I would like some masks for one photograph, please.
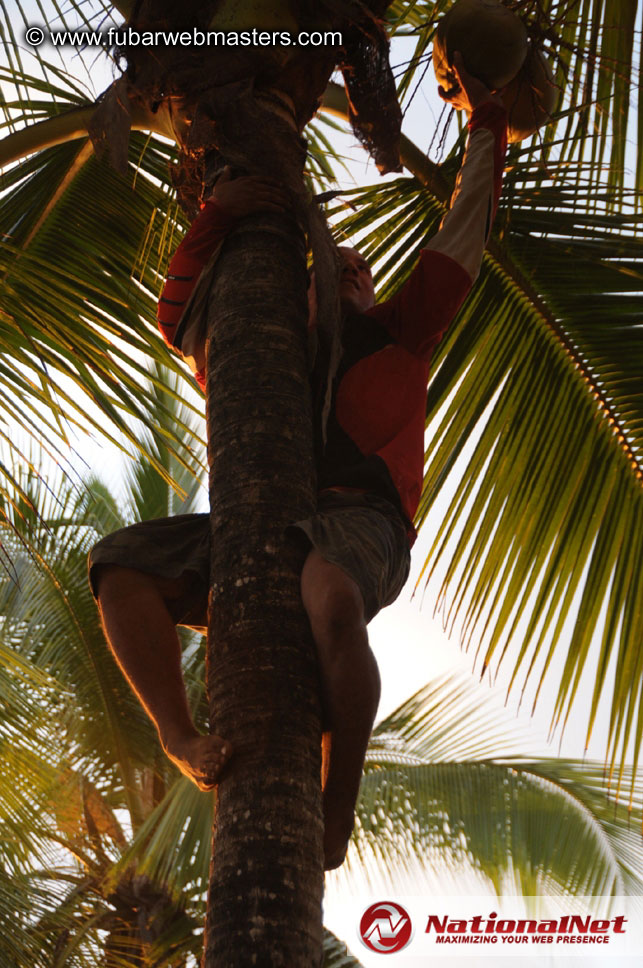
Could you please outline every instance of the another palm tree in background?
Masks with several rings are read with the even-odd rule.
[[[214,798],[199,791],[169,763],[150,724],[111,657],[85,577],[87,549],[98,536],[132,520],[193,509],[196,499],[194,458],[185,451],[186,468],[167,452],[155,451],[159,462],[190,495],[181,497],[158,472],[139,462],[127,479],[122,500],[95,478],[75,486],[67,479],[56,496],[42,485],[42,473],[22,482],[32,507],[25,507],[18,494],[11,516],[29,526],[30,550],[20,546],[6,530],[18,582],[4,585],[0,599],[0,684],[4,720],[0,728],[0,850],[2,854],[0,960],[13,968],[133,968],[191,968],[200,956]],[[447,679],[430,684],[378,725],[372,739],[358,809],[358,822],[343,878],[357,885],[362,876],[374,881],[407,870],[421,879],[424,868],[479,871],[495,889],[535,894],[564,891],[580,895],[640,894],[643,858],[639,835],[625,808],[608,800],[598,764],[518,757],[513,751],[519,742],[473,685]],[[186,632],[183,667],[195,720],[203,726],[207,723],[203,640]],[[358,965],[328,931],[324,941],[326,968]],[[169,374],[155,373],[160,384],[172,385]]]

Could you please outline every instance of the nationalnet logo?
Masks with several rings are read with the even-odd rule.
[[[643,919],[633,917],[628,898],[501,898],[502,905],[492,910],[481,906],[489,898],[451,897],[442,910],[427,898],[404,896],[397,900],[380,900],[365,909],[355,908],[353,924],[360,942],[372,952],[382,955],[398,955],[400,963],[438,954],[460,957],[468,955],[477,961],[485,956],[518,955],[533,956],[536,951],[555,950],[557,956],[610,950],[614,955],[640,954],[643,949]],[[540,913],[535,917],[525,913],[525,906]]]
[[[435,933],[437,943],[448,944],[508,944],[512,945],[535,944],[583,944],[604,945],[609,943],[612,935],[626,934],[626,919],[622,914],[609,919],[570,914],[557,918],[534,919],[530,918],[502,918],[494,910],[485,918],[479,915],[466,919],[456,917],[429,915],[425,930],[427,934]]]
[[[363,914],[360,923],[360,936],[364,945],[373,951],[380,953],[393,953],[401,951],[410,942],[412,935],[412,924],[411,919],[406,910],[400,905],[394,902],[386,901],[371,905]]]

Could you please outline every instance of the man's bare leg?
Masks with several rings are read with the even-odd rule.
[[[362,595],[357,585],[341,568],[328,562],[314,548],[306,558],[301,579],[302,599],[310,621],[319,659],[322,684],[322,697],[331,733],[330,761],[323,796],[325,826],[324,845],[325,869],[333,869],[343,862],[354,821],[354,809],[358,794],[365,755],[378,705],[380,693],[380,679],[377,664],[368,642]]]
[[[230,743],[215,735],[203,735],[196,729],[190,713],[181,667],[181,648],[175,625],[165,602],[181,590],[177,582],[161,579],[136,570],[113,565],[102,565],[97,574],[97,587],[100,611],[106,635],[115,658],[133,690],[156,727],[164,750],[177,767],[203,791],[212,790],[231,751]]]

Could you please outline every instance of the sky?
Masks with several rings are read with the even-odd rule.
[[[474,672],[472,654],[463,652],[459,645],[457,633],[449,637],[433,612],[440,582],[439,574],[426,591],[415,586],[437,519],[446,506],[446,494],[433,512],[414,547],[411,575],[397,602],[382,612],[369,626],[371,643],[381,671],[383,692],[378,716],[384,717],[428,681],[448,672],[479,678]],[[583,756],[588,705],[578,701],[562,743],[558,735],[553,743],[548,743],[547,736],[554,696],[552,689],[546,689],[534,715],[530,716],[530,692],[518,711],[519,687],[507,700],[504,716],[522,730],[533,751],[579,758]],[[327,877],[326,923],[341,936],[348,939],[355,908],[372,897],[367,887],[338,873]],[[435,84],[431,69],[405,117],[403,130],[418,146],[426,150],[432,141],[438,119],[444,120],[442,103],[435,93]],[[483,895],[485,888],[472,874],[455,878],[430,873],[413,885],[390,870],[380,888],[401,895],[413,895],[421,882],[423,898],[440,898],[444,895]],[[96,439],[82,444],[83,459],[99,474],[117,483],[123,471],[124,458],[116,448]],[[380,177],[361,149],[348,134],[341,139],[349,162],[350,177],[358,184],[370,184]],[[487,678],[478,686],[500,710],[504,706],[510,668],[508,664],[500,669],[494,685]],[[607,734],[608,712],[604,702],[588,752],[591,758],[602,759]],[[503,958],[503,964],[516,963],[526,968],[532,964],[556,964],[563,959],[523,956],[515,959]],[[381,964],[381,957],[355,948],[354,953],[368,967]],[[97,91],[109,81],[109,74],[94,66],[93,78]],[[392,58],[393,65],[406,59],[408,47],[397,43]],[[591,694],[591,661],[579,692],[581,696]],[[587,959],[588,963],[609,967],[624,960],[607,958]],[[432,959],[431,964],[447,961],[452,965],[472,959]],[[553,667],[548,682],[555,683],[559,669]],[[33,23],[41,23],[38,13],[34,13]]]

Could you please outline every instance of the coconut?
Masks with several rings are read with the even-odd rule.
[[[467,71],[484,82],[490,90],[496,90],[505,86],[515,77],[524,62],[528,49],[526,28],[518,16],[497,0],[458,0],[438,23],[433,45],[433,65],[438,82],[446,91],[453,86],[454,76],[452,68],[454,51],[460,51]]]
[[[540,127],[549,121],[558,99],[558,90],[554,83],[553,72],[548,62],[541,52],[531,48],[523,65],[514,79],[510,82],[502,93],[502,99],[508,114],[508,141],[517,142],[529,137]]]

